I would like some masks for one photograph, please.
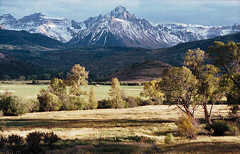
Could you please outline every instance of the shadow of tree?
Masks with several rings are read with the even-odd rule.
[[[97,119],[65,119],[63,120],[49,119],[3,119],[1,120],[0,121],[0,125],[4,127],[11,128],[87,128],[101,128],[122,127],[129,127],[146,126],[150,126],[154,124],[169,123],[171,123],[175,121],[167,120],[152,119],[146,120],[138,120],[118,119],[109,119],[105,120]]]

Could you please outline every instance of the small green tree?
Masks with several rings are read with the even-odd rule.
[[[158,80],[154,80],[147,82],[144,83],[144,87],[142,93],[141,91],[141,96],[146,97],[152,99],[160,99],[162,100],[164,95],[159,89],[158,91],[158,86],[157,86],[160,81],[161,83],[161,79],[156,79]]]
[[[162,81],[158,83],[158,89],[163,92],[166,100],[170,103],[176,104],[179,109],[185,113],[193,118],[194,118],[194,113],[197,106],[196,102],[198,93],[197,92],[197,88],[198,82],[196,78],[188,68],[184,67],[172,67],[167,73],[163,75]]]
[[[48,91],[49,90],[42,89],[38,95],[38,97],[37,97],[39,101],[40,105],[39,110],[42,111],[57,111],[61,109],[62,107],[62,103],[58,96],[57,96],[54,94]]]
[[[204,63],[206,58],[206,55],[204,51],[199,49],[199,48],[195,50],[190,50],[190,49],[188,50],[185,56],[184,63],[184,65],[188,67],[192,72],[195,76],[200,76],[201,71],[201,67]]]
[[[83,85],[84,86],[87,86],[88,84],[87,77],[88,79],[88,72],[84,69],[86,68],[79,65],[80,64],[75,64],[72,68],[71,73],[68,73],[67,78],[67,80],[65,81],[68,86],[70,86],[70,94],[73,95],[79,96],[83,95],[87,95],[87,91],[82,90]]]
[[[111,97],[112,105],[113,108],[121,108],[125,107],[125,104],[121,94],[120,83],[118,79],[119,78],[113,78],[112,81],[112,86],[109,93],[110,97]]]
[[[89,108],[92,109],[96,109],[98,106],[98,102],[96,98],[94,89],[92,86],[89,93],[89,100],[88,98]]]
[[[67,87],[63,80],[62,79],[54,78],[51,80],[51,82],[48,88],[50,90],[48,91],[60,97],[62,97],[66,95],[67,95],[68,91],[67,93]]]
[[[199,132],[199,126],[196,120],[190,116],[188,115],[184,115],[181,117],[179,117],[178,121],[176,121],[175,125],[176,123],[177,127],[179,132],[182,136],[192,139],[196,139],[197,135]]]
[[[64,81],[64,80],[56,78],[53,78],[51,81],[51,82],[48,88],[48,91],[53,94],[57,96],[62,103],[63,104],[64,104],[68,103],[69,99],[69,93],[67,87],[67,86]]]

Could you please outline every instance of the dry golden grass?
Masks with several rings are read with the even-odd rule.
[[[164,135],[155,134],[158,132],[175,131],[177,126],[173,123],[181,115],[180,111],[176,109],[176,106],[160,105],[156,106],[148,106],[124,109],[107,109],[95,110],[73,111],[47,112],[30,113],[15,117],[0,117],[0,122],[4,135],[15,134],[19,134],[22,136],[26,136],[29,132],[36,131],[53,131],[64,139],[96,139],[102,137],[106,138],[109,137],[137,136],[147,136],[157,140],[159,144],[164,142]],[[212,137],[200,136],[197,141],[205,142],[224,141],[231,141],[240,142],[240,138],[236,137]],[[215,105],[213,114],[215,118],[220,115],[226,117],[228,113],[228,107],[225,105]],[[199,110],[196,114],[198,118],[202,118],[203,112],[200,107]],[[178,141],[184,143],[190,141],[184,141]]]
[[[175,137],[175,144],[168,146],[164,145],[164,139],[167,132],[175,132],[177,128],[174,122],[181,115],[180,111],[176,109],[176,106],[160,105],[155,106],[148,106],[124,109],[106,109],[96,110],[74,111],[48,112],[30,113],[15,117],[0,117],[0,126],[2,130],[1,134],[7,136],[11,134],[17,134],[24,137],[29,133],[34,131],[47,132],[54,132],[66,142],[70,141],[70,144],[79,145],[63,150],[58,150],[53,152],[59,152],[63,153],[70,152],[88,152],[92,150],[98,150],[111,149],[116,151],[121,150],[126,150],[127,153],[132,150],[140,150],[141,152],[150,149],[152,151],[156,150],[154,146],[139,143],[137,144],[132,144],[116,143],[97,147],[89,145],[85,146],[77,143],[88,140],[93,141],[103,140],[115,137],[122,138],[132,136],[144,136],[155,140],[158,148],[173,153],[177,151],[184,151],[184,149],[191,151],[200,150],[200,152],[206,152],[208,148],[213,149],[210,151],[221,152],[218,146],[221,146],[226,153],[229,149],[234,147],[234,152],[240,150],[240,137],[232,136],[217,137],[203,136],[198,136],[197,140],[190,140],[179,137]],[[227,117],[228,113],[228,106],[224,105],[215,105],[213,112],[213,117],[216,118]],[[203,118],[203,111],[200,107],[196,113],[197,118]]]
[[[149,106],[145,106],[132,108],[122,109],[105,109],[87,110],[67,111],[47,112],[43,112],[29,113],[19,116],[15,117],[9,116],[11,117],[3,116],[5,117],[0,117],[0,120],[7,119],[17,120],[24,119],[29,119],[33,120],[40,119],[63,120],[78,120],[82,119],[101,120],[122,119],[131,120],[161,120],[172,121],[176,120],[180,115],[181,117],[181,112],[179,111],[175,105],[170,106],[166,105],[153,105]],[[213,109],[213,117],[219,116],[223,116],[223,117],[227,116],[228,112],[228,106],[226,105],[215,105]],[[203,111],[201,107],[200,106],[198,110],[196,113],[196,117],[201,118],[203,117]]]

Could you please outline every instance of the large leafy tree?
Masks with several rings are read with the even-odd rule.
[[[204,110],[205,115],[205,119],[208,124],[211,124],[211,115],[214,103],[222,98],[224,93],[223,92],[219,90],[219,72],[218,68],[213,65],[209,64],[206,64],[206,61],[207,57],[204,51],[199,49],[195,49],[197,50],[189,50],[186,54],[184,63],[186,67],[188,67],[192,72],[195,76],[198,81],[198,87],[197,85],[198,93],[198,102],[202,107]],[[208,110],[208,102],[212,103],[210,110]]]
[[[226,44],[222,42],[216,41],[213,46],[212,45],[209,49],[209,52],[214,63],[217,66],[225,73],[226,73],[231,80],[232,80],[236,87],[238,87],[240,90],[240,80],[239,76],[240,70],[240,43],[230,42],[226,43]]]
[[[197,88],[198,82],[196,78],[189,69],[183,66],[184,67],[172,67],[168,72],[163,75],[162,79],[159,83],[158,86],[159,90],[163,92],[166,100],[170,103],[177,104],[177,107],[182,111],[193,118],[194,118],[194,113],[197,106],[196,102],[198,93],[197,92]]]
[[[240,43],[230,42],[226,43],[220,42],[215,42],[214,45],[209,48],[209,52],[212,59],[215,65],[219,67],[223,74],[223,78],[221,81],[221,88],[223,88],[226,92],[228,103],[232,105],[232,109],[237,109],[232,113],[236,114],[237,110],[239,110],[240,98]]]

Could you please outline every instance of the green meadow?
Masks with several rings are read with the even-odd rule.
[[[0,87],[0,93],[9,92],[13,95],[19,96],[27,99],[36,98],[37,96],[37,95],[41,89],[45,89],[49,86],[47,85],[40,85],[22,84],[1,84]],[[89,91],[90,87],[94,87],[95,93],[98,100],[104,99],[109,97],[108,96],[109,90],[111,86],[104,85],[96,86],[90,85],[86,87],[85,86],[84,90]],[[121,86],[121,88],[123,92],[126,96],[139,96],[142,89],[142,86]]]

